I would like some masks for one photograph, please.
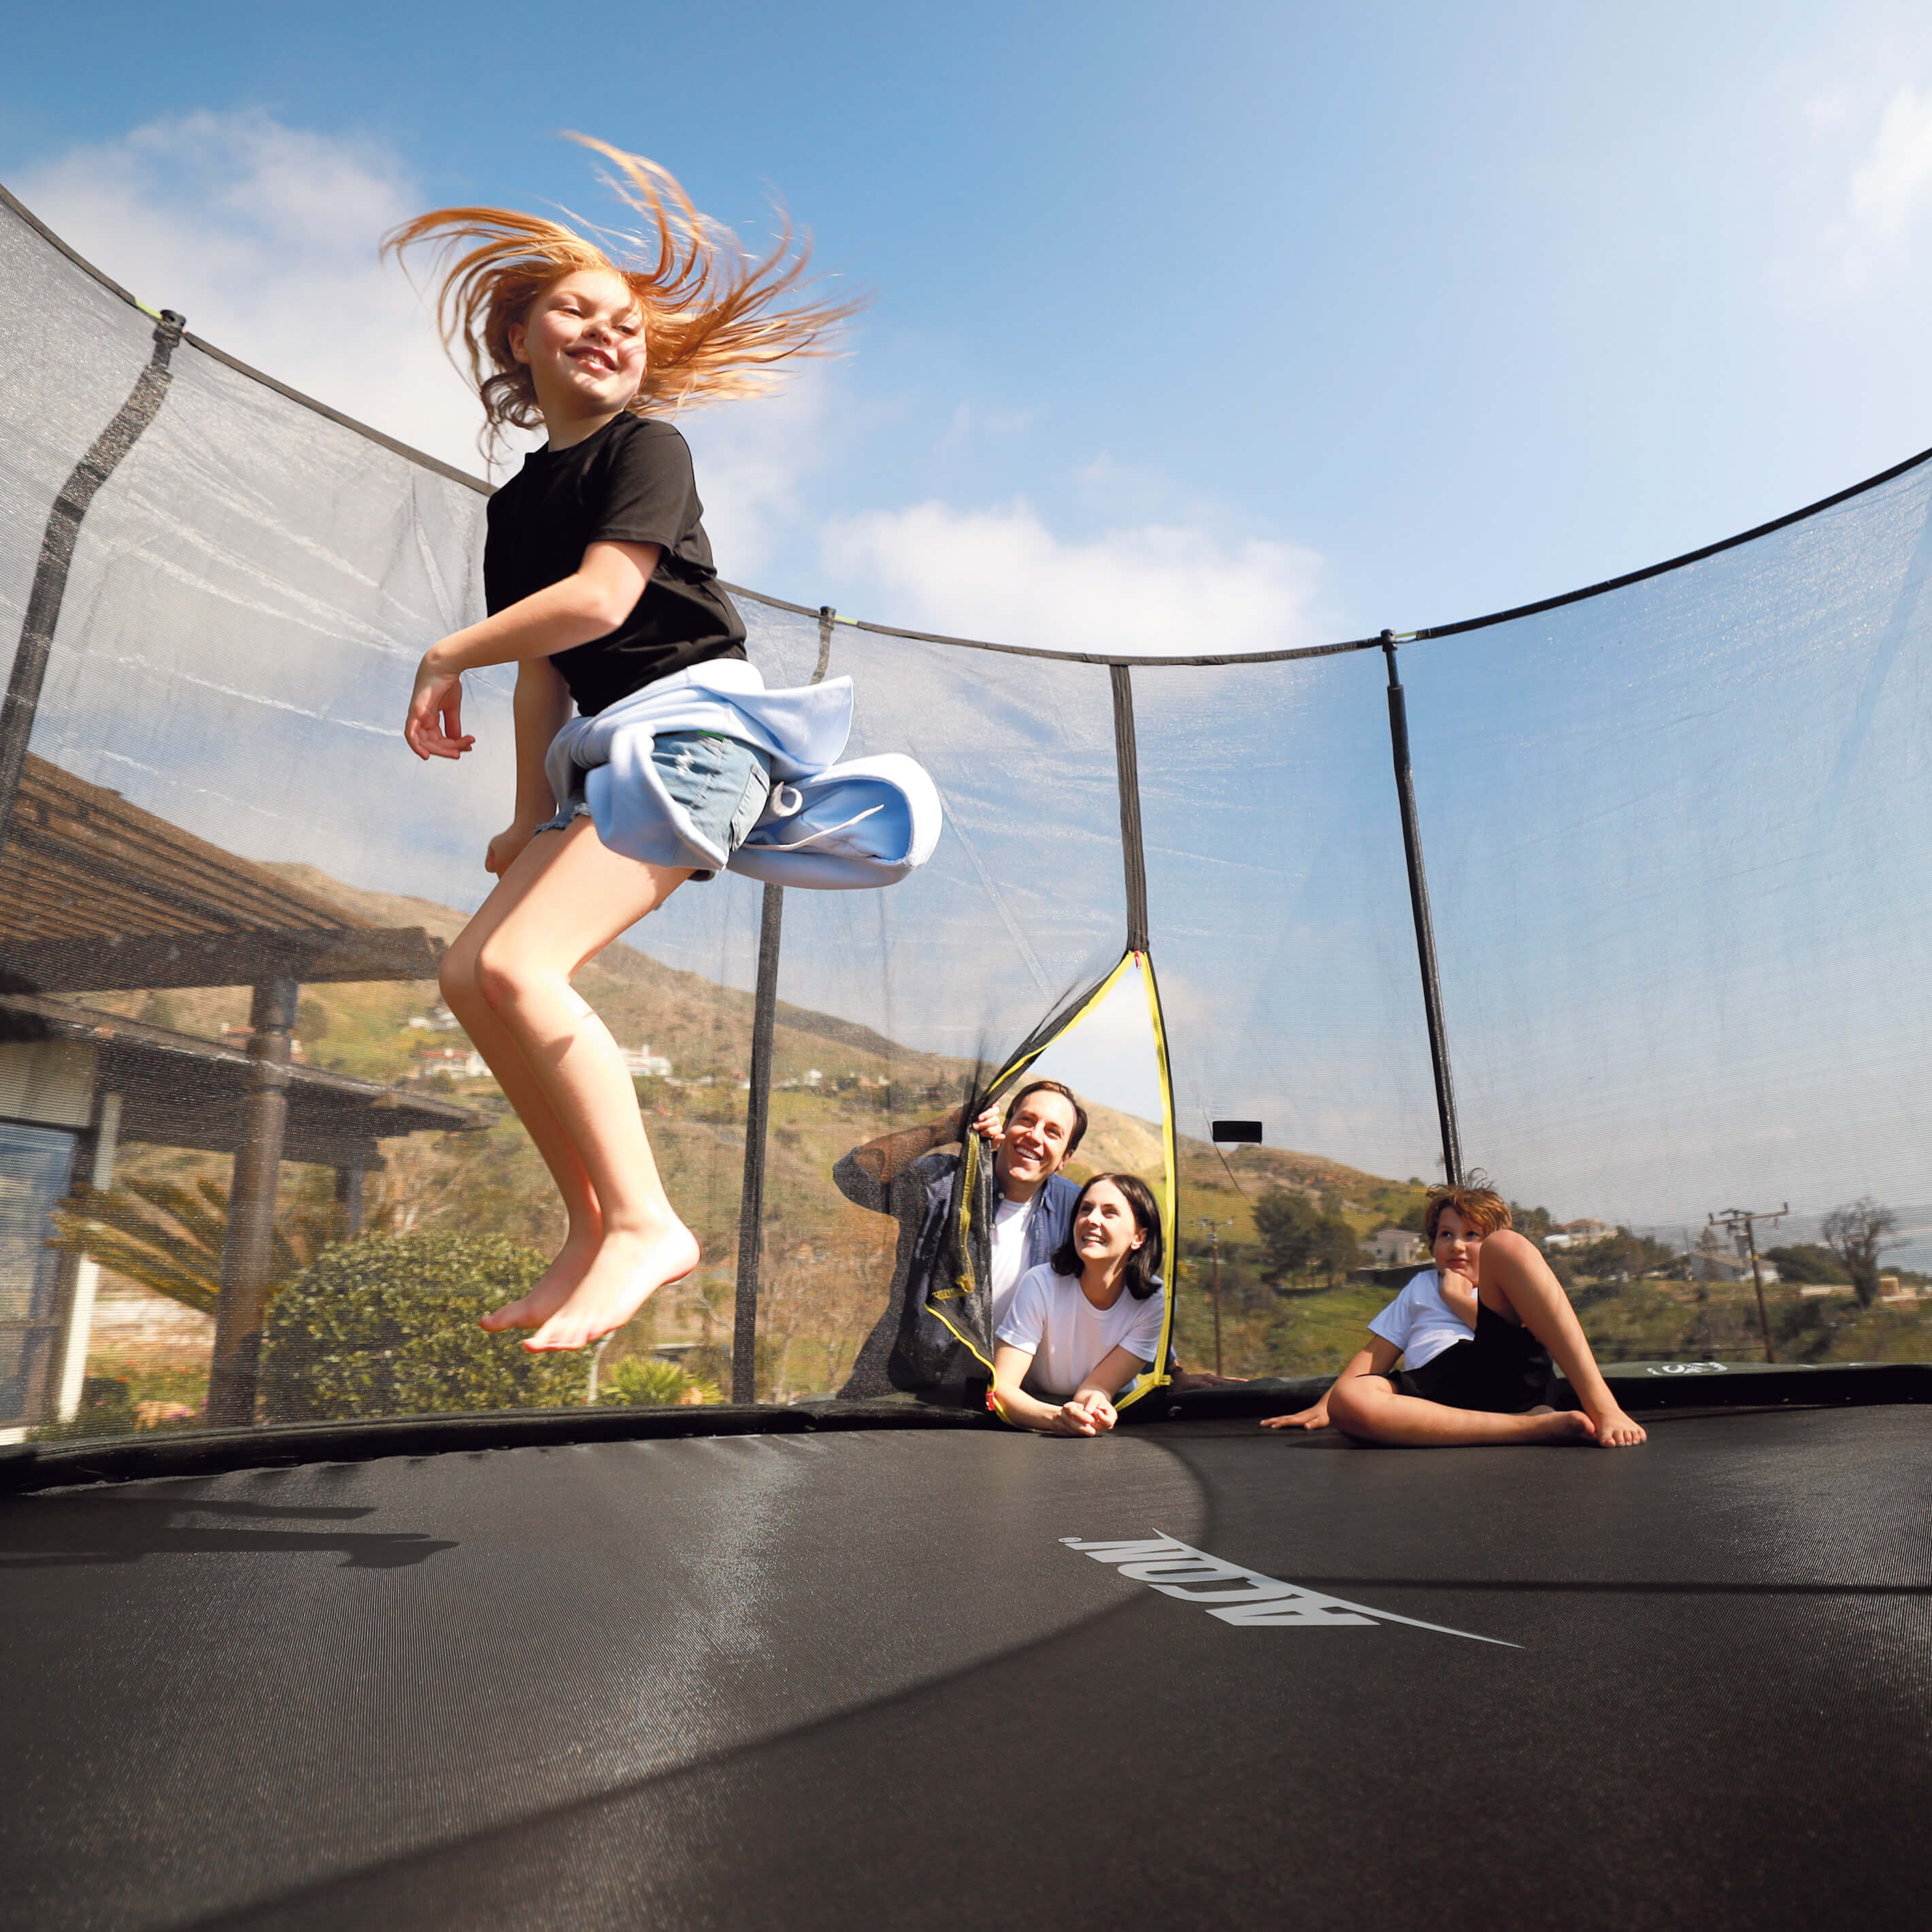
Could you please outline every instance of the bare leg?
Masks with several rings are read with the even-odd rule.
[[[543,835],[520,854],[504,882],[521,888],[502,908],[476,950],[473,982],[542,1101],[532,1132],[554,1124],[568,1150],[551,1168],[579,1166],[600,1228],[594,1254],[525,1346],[538,1350],[578,1348],[623,1324],[652,1292],[695,1268],[698,1245],[666,1199],[622,1054],[603,1024],[570,984],[571,976],[588,959],[669,896],[689,872],[644,865],[609,852],[586,817],[560,835]]]
[[[1546,1409],[1522,1415],[1460,1409],[1398,1393],[1388,1378],[1376,1374],[1358,1374],[1339,1379],[1327,1399],[1330,1420],[1342,1432],[1356,1439],[1390,1446],[1414,1447],[1490,1444],[1587,1440],[1592,1432],[1592,1423],[1582,1415]]]
[[[1526,1326],[1546,1349],[1576,1390],[1598,1446],[1611,1448],[1642,1444],[1647,1432],[1625,1414],[1616,1401],[1599,1370],[1565,1292],[1533,1243],[1512,1230],[1504,1230],[1485,1237],[1480,1251],[1479,1299],[1494,1312]]]
[[[483,1317],[480,1324],[489,1333],[512,1328],[537,1328],[562,1306],[588,1272],[603,1238],[603,1224],[597,1198],[582,1159],[514,1035],[484,998],[477,978],[481,949],[508,913],[530,892],[560,844],[561,834],[544,833],[530,841],[445,954],[439,976],[444,1000],[488,1066],[543,1160],[563,1200],[568,1227],[562,1246],[529,1294]]]

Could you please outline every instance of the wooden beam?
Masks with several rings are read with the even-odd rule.
[[[26,940],[0,938],[0,988],[15,992],[111,991],[262,984],[284,977],[310,982],[433,980],[438,971],[444,944],[422,928],[344,927],[329,932],[286,928],[249,928],[214,934],[116,934],[92,938]]]

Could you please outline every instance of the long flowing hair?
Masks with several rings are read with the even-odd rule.
[[[383,252],[398,256],[427,244],[436,260],[436,320],[452,359],[466,364],[484,408],[486,446],[506,427],[536,428],[542,421],[530,369],[512,354],[508,334],[547,287],[572,272],[606,269],[622,279],[644,314],[648,370],[628,412],[641,416],[668,414],[687,404],[766,393],[776,382],[772,366],[792,358],[834,352],[833,332],[863,305],[864,299],[786,301],[806,290],[811,245],[780,208],[781,236],[764,257],[754,258],[728,229],[700,213],[677,180],[657,164],[585,135],[568,135],[611,164],[602,181],[644,222],[640,232],[606,230],[573,217],[577,226],[505,208],[466,206],[433,210],[400,225],[383,238]]]

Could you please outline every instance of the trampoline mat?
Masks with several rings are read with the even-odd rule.
[[[1887,1911],[1916,1922],[1927,1890],[1930,1418],[1898,1408],[1664,1418],[1646,1450],[1365,1450],[1330,1436],[1276,1439],[1246,1424],[1157,1425],[1090,1444],[953,1430],[684,1440],[443,1455],[45,1492],[0,1499],[8,1658],[0,1710],[10,1762],[0,1922],[10,1927],[524,1927],[1155,1924],[1798,1926]],[[1238,1623],[1065,1544],[1160,1534],[1320,1597],[1276,1600],[1291,1621]]]

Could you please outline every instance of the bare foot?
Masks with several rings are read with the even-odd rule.
[[[1591,1425],[1598,1446],[1610,1448],[1640,1445],[1647,1441],[1647,1432],[1620,1409],[1613,1408]]]
[[[1594,1439],[1597,1433],[1596,1425],[1582,1412],[1558,1411],[1545,1408],[1526,1412],[1526,1416],[1534,1418],[1540,1426],[1526,1432],[1522,1439],[1538,1442],[1587,1442]]]
[[[523,1346],[534,1352],[576,1349],[622,1326],[657,1288],[689,1274],[698,1265],[700,1254],[696,1238],[682,1223],[674,1221],[664,1232],[653,1235],[616,1232],[606,1234],[593,1264],[577,1288]]]
[[[602,1239],[601,1232],[592,1232],[580,1237],[572,1233],[530,1293],[482,1317],[478,1324],[486,1332],[494,1334],[514,1328],[537,1329],[561,1309],[589,1273],[597,1257]]]

